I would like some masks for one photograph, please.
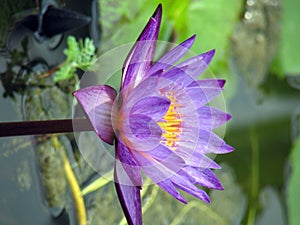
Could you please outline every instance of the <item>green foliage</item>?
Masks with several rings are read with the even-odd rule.
[[[0,73],[0,79],[5,90],[3,94],[4,97],[8,97],[8,96],[14,99],[15,97],[15,93],[24,93],[24,92],[26,88],[29,83],[29,79],[31,75],[32,71],[32,68],[28,66],[28,61],[29,63],[27,44],[28,46],[28,38],[24,38],[21,43],[22,48],[20,49],[15,49],[9,52],[8,53],[10,57],[10,59],[6,64],[6,71],[2,73]]]
[[[299,54],[300,44],[299,40],[300,32],[299,26],[300,18],[299,10],[300,6],[300,1],[296,0],[285,0],[284,3],[283,8],[281,38],[281,49],[280,54],[282,62],[282,66],[285,74],[294,75],[300,75],[300,52]]]
[[[300,218],[299,210],[300,194],[299,192],[300,188],[300,139],[300,135],[296,141],[295,141],[291,154],[290,159],[292,171],[289,182],[287,192],[288,214],[289,220],[289,224],[291,225],[295,225],[299,224]]]
[[[217,0],[189,1],[155,0],[137,1],[132,5],[132,1],[126,0],[121,2],[114,0],[105,0],[100,2],[100,13],[104,19],[103,24],[103,36],[101,44],[101,51],[104,52],[122,44],[127,43],[134,42],[147,22],[149,17],[158,4],[162,2],[163,12],[162,25],[159,40],[177,43],[186,39],[196,33],[197,38],[191,50],[196,54],[200,54],[207,50],[216,49],[216,54],[212,62],[210,67],[215,75],[220,78],[230,78],[231,71],[229,69],[229,62],[230,56],[229,42],[230,36],[240,15],[242,7],[242,1],[238,0],[227,0],[229,1]],[[229,82],[226,86],[227,94],[231,94],[236,86],[236,82]],[[208,76],[212,76],[211,71]]]
[[[76,69],[87,70],[89,66],[90,66],[95,63],[96,59],[96,49],[94,45],[92,40],[88,38],[85,38],[84,41],[80,40],[76,41],[75,37],[71,36],[69,36],[67,42],[68,48],[64,50],[64,54],[67,56],[66,61],[62,64],[61,68],[57,71],[55,75],[54,80],[56,82],[69,79],[73,77],[75,73]]]

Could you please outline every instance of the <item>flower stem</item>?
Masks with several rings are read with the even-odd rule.
[[[8,122],[0,123],[0,137],[31,135],[49,134],[58,133],[67,133],[83,131],[91,131],[92,127],[87,119],[81,118],[75,119],[54,120],[36,121],[28,121]],[[76,130],[73,129],[76,128]]]
[[[82,194],[81,193],[80,187],[77,180],[69,161],[69,160],[64,150],[62,153],[64,164],[64,171],[68,182],[72,197],[73,198],[77,214],[78,225],[86,225],[87,223],[87,217],[86,212],[85,205]]]
[[[255,129],[256,128],[252,127],[250,129],[250,137],[252,157],[251,179],[251,203],[250,207],[247,221],[247,225],[253,225],[255,222],[255,218],[256,214],[257,204],[259,189],[259,143],[258,138],[256,134]]]
[[[181,210],[172,221],[171,225],[176,225],[181,224],[186,217],[189,212],[194,208],[196,208],[204,214],[210,218],[214,218],[212,219],[216,222],[213,224],[224,225],[226,224],[224,218],[214,211],[211,207],[206,204],[201,203],[196,201],[191,201],[181,209]]]
[[[83,189],[82,189],[81,193],[83,196],[90,193],[95,191],[103,187],[111,181],[113,180],[113,169],[102,176],[98,178],[89,185]]]

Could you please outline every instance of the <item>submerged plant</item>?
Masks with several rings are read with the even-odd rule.
[[[80,103],[98,136],[105,142],[109,144],[115,144],[115,151],[114,180],[117,193],[128,223],[138,225],[142,224],[142,215],[140,191],[143,185],[141,172],[148,176],[161,188],[183,203],[187,203],[183,196],[176,189],[180,189],[206,202],[210,201],[209,197],[205,191],[197,187],[197,185],[213,189],[222,190],[222,185],[211,169],[221,168],[211,159],[206,154],[212,153],[219,154],[231,152],[233,148],[225,143],[220,137],[213,133],[213,129],[222,125],[230,119],[230,115],[206,104],[212,100],[223,90],[225,80],[213,79],[195,80],[207,67],[216,52],[212,50],[189,59],[174,66],[176,62],[184,56],[194,42],[195,35],[188,39],[167,53],[154,64],[153,59],[159,31],[162,13],[162,7],[159,5],[125,60],[122,72],[122,80],[119,94],[111,87],[107,85],[100,85],[88,87],[74,92],[74,95]]]
[[[74,76],[76,69],[80,69],[84,71],[88,69],[88,67],[89,67],[95,63],[96,59],[96,48],[93,42],[90,38],[85,38],[83,42],[83,40],[76,41],[76,38],[72,36],[68,36],[67,42],[68,48],[64,49],[64,53],[67,57],[66,60],[55,74],[54,81],[59,82],[57,81],[66,80],[71,78]]]

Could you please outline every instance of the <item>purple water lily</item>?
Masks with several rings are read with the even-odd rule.
[[[128,223],[138,225],[142,224],[142,215],[140,193],[142,182],[141,172],[148,176],[164,190],[183,203],[188,203],[178,191],[180,189],[206,202],[210,201],[206,192],[195,185],[200,185],[207,188],[222,190],[223,188],[220,182],[211,170],[221,168],[211,159],[205,155],[209,153],[221,154],[230,152],[234,149],[225,143],[220,137],[213,133],[213,129],[222,125],[230,119],[230,115],[208,105],[222,90],[225,83],[224,80],[213,79],[195,80],[207,67],[216,52],[213,50],[186,60],[174,66],[177,61],[182,58],[193,44],[195,35],[188,39],[167,53],[154,64],[153,59],[160,26],[162,11],[161,5],[159,5],[128,55],[123,67],[121,87],[119,93],[108,85],[100,85],[88,87],[74,92],[74,95],[80,103],[98,136],[105,142],[109,144],[115,144],[115,169],[114,176],[117,193]]]

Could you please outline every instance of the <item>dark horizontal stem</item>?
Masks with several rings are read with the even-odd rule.
[[[76,132],[83,131],[91,131],[92,127],[90,123],[87,119],[81,118],[76,119],[53,120],[39,121],[28,121],[12,122],[8,122],[0,123],[0,137],[16,136],[29,135],[51,134],[58,133],[70,133],[76,131]]]

